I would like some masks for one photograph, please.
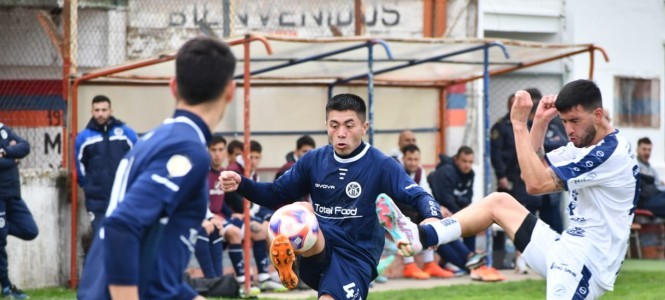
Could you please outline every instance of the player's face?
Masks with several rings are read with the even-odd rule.
[[[356,112],[351,110],[339,111],[332,110],[328,113],[326,123],[327,131],[330,143],[333,145],[336,154],[341,155],[349,155],[360,145],[362,138],[365,134],[368,127],[368,123],[361,120]]]
[[[294,153],[297,158],[300,158],[305,154],[310,151],[314,149],[312,146],[308,145],[303,145],[300,149],[296,149],[296,150]]]
[[[566,130],[566,133],[572,143],[578,148],[583,148],[592,144],[597,134],[595,126],[598,120],[598,114],[602,118],[602,111],[601,107],[591,112],[586,111],[581,105],[577,105],[570,110],[564,113],[560,113],[560,116]]]
[[[216,169],[220,169],[226,158],[226,145],[223,143],[218,143],[208,147],[209,153],[211,158],[212,164]]]
[[[250,171],[252,172],[256,171],[258,167],[260,164],[262,158],[262,154],[258,152],[254,151],[255,152],[250,152]]]
[[[411,174],[417,171],[420,165],[420,153],[419,151],[415,151],[413,152],[406,152],[403,157],[403,161],[405,169],[409,174]]]
[[[96,122],[101,125],[105,124],[109,119],[112,113],[111,107],[109,102],[99,102],[97,103],[93,103],[92,106],[92,110],[91,108],[92,115]]]
[[[652,148],[652,144],[647,144],[643,143],[638,146],[637,152],[638,156],[638,158],[643,162],[648,162],[650,158]]]
[[[457,155],[456,155],[454,159],[454,162],[457,167],[463,174],[467,174],[471,172],[474,158],[474,154],[470,153],[469,154],[461,153]]]

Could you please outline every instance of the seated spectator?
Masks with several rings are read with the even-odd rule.
[[[665,218],[665,183],[661,180],[659,175],[649,162],[652,148],[652,143],[648,137],[645,137],[638,140],[638,146],[637,150],[638,162],[640,169],[640,183],[641,189],[638,204],[639,208],[650,210],[656,217]]]

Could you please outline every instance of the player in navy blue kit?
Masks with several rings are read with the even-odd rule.
[[[210,130],[221,120],[227,105],[234,95],[235,84],[232,79],[236,61],[229,47],[218,40],[200,37],[187,41],[176,54],[176,77],[170,81],[171,90],[176,99],[176,109],[173,118],[166,120],[163,125],[145,135],[120,163],[116,175],[106,219],[87,258],[78,294],[78,299],[203,299],[183,281],[183,273],[191,257],[197,237],[197,231],[205,217],[208,198],[207,176],[210,164],[210,159],[206,145],[211,138]]]
[[[377,206],[374,201],[381,193],[385,193],[397,200],[412,205],[426,218],[440,219],[439,204],[411,179],[397,161],[385,155],[381,151],[361,141],[368,128],[365,104],[361,97],[351,94],[339,94],[330,99],[326,106],[326,125],[330,144],[311,151],[296,162],[290,170],[273,183],[259,183],[233,172],[222,172],[220,178],[225,192],[237,191],[251,201],[274,210],[306,195],[310,195],[312,203],[300,202],[292,205],[305,205],[315,213],[321,230],[314,246],[302,253],[300,264],[300,277],[309,286],[318,291],[319,299],[366,299],[370,282],[378,275],[376,269],[383,247],[385,234],[376,213]],[[298,280],[292,269],[294,255],[292,246],[283,235],[278,235],[272,242],[270,251],[271,259],[279,273],[282,283],[289,288],[295,288]],[[409,233],[418,235],[417,226],[412,227]],[[408,249],[409,254],[421,249]]]

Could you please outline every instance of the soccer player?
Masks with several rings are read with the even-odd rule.
[[[384,230],[377,219],[375,199],[383,192],[398,200],[403,201],[417,208],[424,217],[437,221],[440,217],[439,206],[431,196],[410,179],[398,162],[361,140],[368,128],[365,103],[359,96],[351,94],[339,94],[330,99],[326,106],[326,125],[330,144],[311,151],[300,159],[290,170],[273,183],[258,183],[233,172],[222,172],[220,179],[226,192],[237,191],[251,201],[269,208],[276,209],[309,194],[313,203],[300,202],[293,204],[306,206],[315,213],[320,227],[317,240],[313,247],[303,253],[299,264],[300,276],[307,285],[318,291],[319,299],[366,299],[370,282],[377,276],[377,265],[384,245]],[[277,235],[271,244],[270,255],[284,285],[293,289],[297,284],[298,280],[292,268],[295,257],[292,245],[284,235]],[[406,244],[405,235],[396,240],[402,252],[412,255],[414,250],[410,244]],[[407,234],[418,234],[416,225],[400,232]]]
[[[533,104],[527,91],[517,91],[511,114],[519,164],[529,193],[538,194],[569,190],[571,199],[567,209],[570,221],[569,228],[560,235],[534,216],[513,197],[504,193],[493,193],[477,204],[473,204],[449,218],[423,225],[420,237],[424,246],[441,244],[483,231],[493,223],[499,224],[513,241],[528,264],[539,274],[547,278],[547,298],[577,299],[596,298],[612,290],[625,254],[639,187],[636,183],[639,170],[635,154],[624,137],[604,119],[600,89],[590,80],[578,80],[566,84],[557,96],[545,96],[538,106],[531,130],[527,131],[527,120]],[[543,140],[548,124],[558,113],[563,121],[570,143],[544,155]]]
[[[197,231],[205,217],[208,200],[207,176],[211,159],[205,147],[212,136],[210,131],[221,119],[228,103],[233,99],[235,84],[232,79],[236,61],[229,47],[218,40],[202,37],[197,37],[186,42],[177,53],[175,62],[176,76],[170,83],[171,90],[176,99],[176,108],[173,118],[167,120],[159,127],[145,135],[120,163],[114,183],[107,216],[87,258],[78,294],[78,299],[202,299],[183,280],[183,273],[190,259],[197,237]]]

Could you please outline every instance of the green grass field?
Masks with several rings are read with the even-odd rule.
[[[414,299],[422,300],[447,299],[544,299],[545,280],[528,280],[527,281],[487,284],[462,285],[441,287],[427,289],[380,292],[370,292],[369,299],[409,300]],[[626,261],[615,286],[615,291],[605,295],[602,299],[637,299],[644,300],[665,298],[665,261],[637,260]],[[32,299],[75,299],[75,293],[71,290],[60,288],[51,288],[26,291]]]

